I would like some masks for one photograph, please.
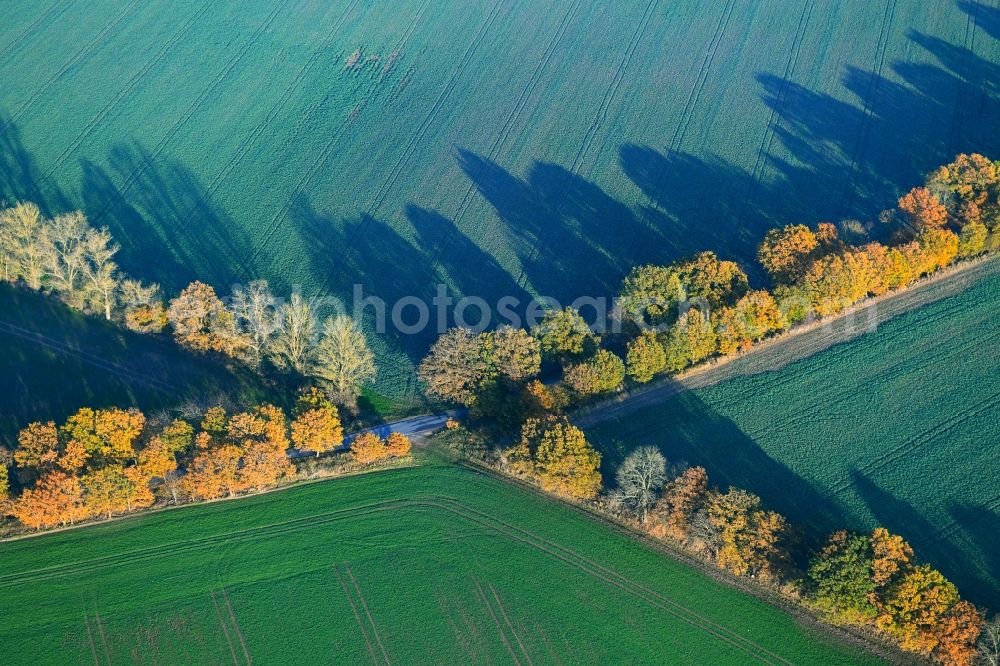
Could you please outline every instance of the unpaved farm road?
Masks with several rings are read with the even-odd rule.
[[[1000,258],[995,256],[946,270],[907,289],[863,302],[838,316],[795,329],[784,335],[759,344],[744,353],[698,367],[686,373],[620,393],[612,397],[576,411],[573,420],[578,426],[586,428],[606,421],[618,419],[664,401],[684,391],[707,387],[731,378],[780,369],[788,364],[873,331],[884,322],[896,316],[959,293],[981,280],[1000,271]]]

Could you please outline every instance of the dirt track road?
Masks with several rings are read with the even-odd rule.
[[[583,428],[629,415],[645,407],[660,403],[684,391],[707,387],[731,378],[780,369],[790,363],[813,355],[834,345],[851,340],[874,330],[885,321],[904,313],[959,293],[981,280],[1000,272],[1000,257],[990,257],[983,260],[959,266],[935,275],[912,287],[858,304],[841,315],[793,331],[756,346],[747,352],[696,368],[686,373],[618,394],[608,399],[578,410],[573,416],[573,421]]]

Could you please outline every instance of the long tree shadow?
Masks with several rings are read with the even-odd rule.
[[[525,273],[518,280],[539,293],[562,300],[570,300],[579,296],[607,296],[616,292],[623,277],[634,263],[633,252],[656,247],[660,241],[660,233],[639,220],[629,208],[606,193],[598,186],[558,165],[540,162],[533,165],[526,181],[514,176],[494,161],[461,148],[458,153],[459,164],[503,223],[509,246],[516,252]]]
[[[986,6],[981,2],[974,2],[967,0],[958,0],[957,4],[960,9],[974,18],[976,24],[994,38],[1000,39],[1000,8]]]
[[[877,523],[902,536],[914,547],[917,558],[931,564],[957,585],[962,595],[976,603],[985,604],[993,608],[1000,608],[1000,577],[996,558],[1000,544],[997,528],[1000,524],[1000,517],[990,511],[976,517],[980,520],[971,521],[960,531],[972,537],[971,550],[964,547],[958,534],[947,531],[942,534],[942,526],[931,523],[913,506],[880,488],[862,474],[855,472],[852,476],[856,489],[876,518]],[[975,511],[975,507],[953,507],[948,511],[956,521],[968,521],[970,513]],[[861,526],[847,525],[846,527],[859,528]]]
[[[748,490],[760,496],[767,507],[781,512],[816,539],[844,525],[844,514],[838,506],[825,497],[809,482],[769,455],[733,421],[712,409],[693,392],[681,389],[679,393],[653,408],[657,412],[655,418],[645,419],[642,411],[617,421],[610,421],[588,429],[588,433],[602,450],[602,472],[607,480],[613,480],[615,470],[629,452],[640,446],[651,445],[660,448],[670,463],[705,467],[711,484],[725,488],[733,486]],[[622,433],[628,433],[629,441],[621,440]]]
[[[50,181],[46,183],[47,196],[43,197],[39,196],[44,179],[35,159],[23,142],[20,130],[6,113],[0,113],[0,204],[22,201],[33,201],[47,214],[65,210],[70,207],[66,196],[58,186]]]
[[[194,279],[209,282],[227,294],[237,275],[244,273],[242,261],[249,254],[251,239],[233,219],[211,202],[211,197],[192,171],[179,161],[153,158],[143,146],[134,143],[115,146],[109,153],[107,169],[94,162],[82,160],[83,176],[81,188],[84,209],[94,224],[107,226],[122,247],[120,262],[126,271],[158,281],[169,291],[177,291]]]
[[[76,313],[52,297],[0,283],[0,371],[5,379],[5,388],[0,391],[0,440],[11,447],[18,430],[32,421],[62,420],[80,407],[137,407],[149,414],[161,408],[171,408],[190,402],[203,405],[216,401],[235,404],[274,400],[276,394],[249,370],[228,365],[213,357],[195,355],[183,350],[165,336],[139,335],[110,322]]]

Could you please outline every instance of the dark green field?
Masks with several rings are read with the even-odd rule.
[[[568,508],[475,473],[451,467],[421,467],[306,485],[251,499],[180,509],[18,542],[0,543],[0,637],[4,664],[205,663],[520,663],[859,664],[877,661],[840,646],[767,603],[728,588]]]
[[[919,554],[954,580],[966,598],[1000,609],[1000,478],[997,464],[1000,429],[1000,276],[992,275],[960,294],[889,320],[876,331],[775,371],[731,380],[708,388],[686,392],[660,405],[593,429],[587,434],[606,454],[604,461],[609,472],[632,446],[655,444],[673,461],[704,465],[717,483],[738,485],[761,495],[765,502],[815,534],[845,527],[867,530],[880,524],[907,538]]]
[[[432,294],[434,282],[486,299],[542,293],[562,299],[611,294],[631,266],[708,249],[750,265],[755,246],[771,225],[855,216],[869,219],[959,150],[999,154],[1000,11],[995,2],[864,0],[824,3],[811,0],[588,2],[581,0],[407,0],[250,0],[236,12],[223,0],[13,0],[5,4],[0,33],[0,197],[36,199],[55,211],[81,206],[96,225],[108,225],[122,245],[121,264],[129,271],[175,290],[197,277],[224,291],[252,277],[268,278],[276,289],[348,296],[354,283],[385,299]],[[413,395],[412,364],[432,340],[427,336],[373,339],[381,358],[380,391],[397,396]]]

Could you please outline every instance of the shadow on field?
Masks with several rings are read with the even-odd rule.
[[[964,12],[971,15],[975,18],[977,25],[994,38],[1000,39],[1000,8],[983,6],[982,2],[971,2],[967,0],[958,0],[957,5]]]
[[[629,208],[606,193],[597,185],[556,164],[537,162],[532,166],[526,181],[519,179],[494,161],[461,148],[458,152],[459,164],[502,221],[510,245],[518,254],[524,273],[518,280],[519,284],[529,284],[540,293],[568,302],[581,295],[600,296],[616,293],[624,276],[633,265],[662,256],[656,249],[663,243],[661,234],[638,218]]]
[[[35,201],[46,214],[67,209],[69,205],[64,194],[52,181],[46,182],[48,193],[45,197],[39,197],[39,187],[42,181],[42,175],[33,156],[23,143],[20,130],[12,121],[8,114],[0,113],[0,202]]]
[[[867,532],[874,526],[867,521],[859,522],[853,512],[848,513],[831,497],[822,493],[811,483],[769,455],[733,421],[715,412],[691,391],[684,391],[659,405],[655,425],[647,430],[642,428],[642,413],[627,417],[628,423],[609,421],[591,429],[594,441],[602,442],[602,473],[609,484],[613,484],[615,470],[627,454],[639,446],[651,445],[660,449],[671,463],[705,467],[711,484],[723,487],[734,486],[746,489],[760,496],[765,506],[781,513],[804,532],[808,543],[817,547],[832,530],[845,529]],[[932,524],[913,506],[884,491],[858,471],[851,476],[855,490],[874,516],[875,523],[905,537],[914,548],[918,559],[938,568],[957,585],[964,596],[977,603],[1000,609],[1000,563],[996,555],[1000,550],[1000,516],[988,506],[954,506],[948,509],[953,522],[943,525]],[[803,437],[802,446],[825,445]],[[630,440],[625,442],[615,436],[620,432],[629,432]]]
[[[638,212],[659,237],[657,261],[669,261],[707,248],[726,258],[741,259],[754,281],[762,282],[765,276],[746,260],[755,255],[757,244],[769,228],[785,224],[856,217],[873,222],[879,210],[893,206],[901,192],[919,183],[930,170],[952,159],[959,152],[977,152],[996,157],[1000,150],[1000,67],[965,48],[919,32],[906,35],[916,49],[931,55],[937,64],[897,62],[888,65],[899,82],[877,72],[849,67],[842,74],[842,85],[853,99],[848,101],[816,91],[766,71],[757,74],[762,100],[774,112],[774,120],[762,137],[756,165],[751,172],[714,156],[702,157],[682,151],[665,152],[647,145],[624,144],[618,152],[621,169],[650,200]],[[1000,12],[978,7],[980,24],[992,35],[1000,38]],[[781,145],[787,157],[779,157],[775,148]],[[633,264],[644,260],[630,254]]]
[[[843,525],[844,515],[831,501],[823,497],[813,485],[770,456],[732,420],[717,413],[691,391],[683,390],[658,408],[660,412],[655,429],[642,433],[641,438],[626,442],[614,439],[614,435],[598,438],[615,442],[611,447],[603,446],[602,475],[612,483],[615,470],[627,454],[639,446],[650,445],[658,447],[671,463],[705,467],[711,484],[723,487],[734,486],[746,489],[759,495],[767,506],[783,513],[793,521],[822,533]],[[608,433],[635,428],[634,420],[642,418],[641,414],[625,418],[634,422],[620,427],[615,421],[602,424],[597,429]],[[668,412],[671,418],[662,418]]]
[[[93,224],[108,227],[122,247],[119,260],[125,271],[159,281],[168,292],[178,291],[195,278],[208,282],[226,294],[240,275],[254,275],[243,262],[251,253],[252,241],[234,220],[212,202],[211,194],[190,169],[176,160],[158,158],[141,145],[134,143],[116,145],[110,152],[105,162],[108,168],[89,160],[81,160],[83,171],[81,190],[84,210]]]
[[[250,371],[240,368],[231,368],[211,357],[194,355],[179,349],[173,341],[162,336],[140,335],[99,319],[74,312],[54,298],[0,283],[0,371],[5,383],[0,393],[0,443],[12,447],[17,431],[31,421],[62,420],[80,407],[138,406],[149,415],[158,409],[177,406],[189,401],[207,403],[220,400],[227,403],[254,402],[274,395]]]
[[[1000,550],[1000,517],[990,511],[983,511],[981,507],[957,506],[949,508],[949,513],[956,522],[953,526],[932,524],[917,509],[883,490],[862,474],[855,472],[853,478],[856,489],[876,518],[877,522],[894,533],[900,534],[913,546],[917,558],[930,564],[941,571],[956,584],[964,597],[978,604],[984,604],[995,609],[1000,607],[1000,567],[997,563],[997,554]],[[976,560],[986,562],[987,570],[978,569],[975,565]],[[964,534],[970,540],[956,539],[956,531]],[[973,546],[974,551],[967,550],[966,546]]]

